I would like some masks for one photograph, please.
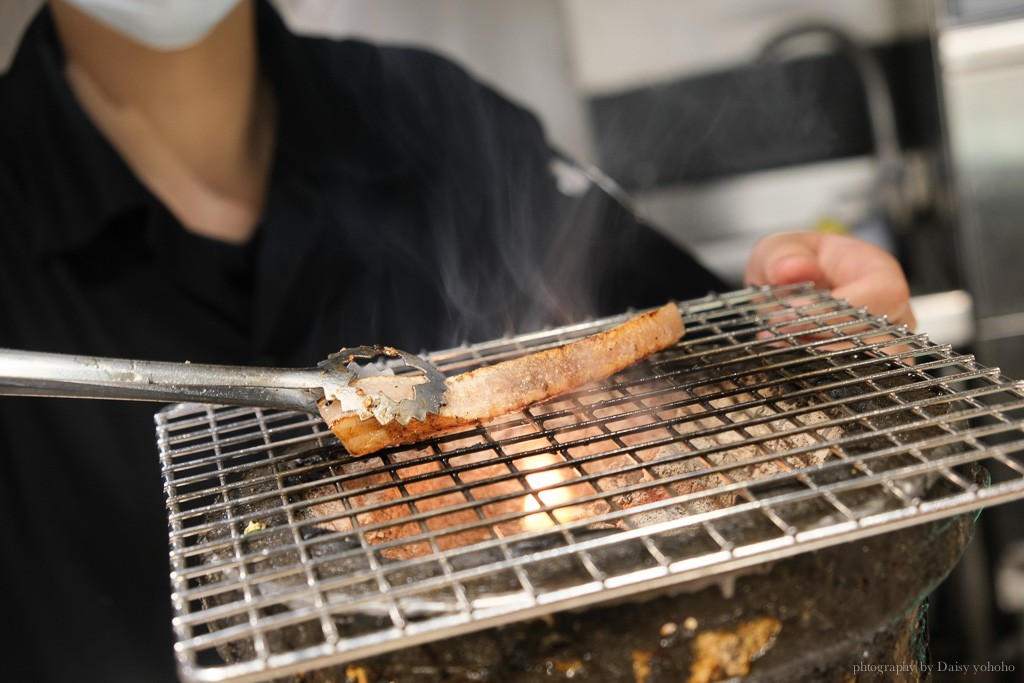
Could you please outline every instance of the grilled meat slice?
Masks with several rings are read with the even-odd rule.
[[[362,455],[391,446],[416,442],[508,414],[579,388],[587,384],[609,376],[642,359],[677,342],[683,336],[684,326],[678,306],[671,303],[660,308],[639,314],[608,330],[559,346],[450,377],[446,381],[445,404],[437,414],[428,414],[425,420],[412,420],[403,425],[394,420],[384,425],[373,419],[361,419],[358,414],[341,409],[337,402],[321,401],[319,408],[325,421],[351,454]]]

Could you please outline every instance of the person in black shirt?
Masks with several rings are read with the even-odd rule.
[[[0,347],[143,359],[305,367],[343,346],[382,342],[416,352],[697,296],[726,287],[720,279],[633,215],[549,147],[537,119],[442,58],[428,52],[293,36],[266,2],[218,2],[209,28],[188,45],[153,45],[96,9],[97,0],[53,0],[32,23],[0,88]],[[165,514],[153,429],[153,404],[0,397],[0,545],[3,549],[4,675],[9,680],[153,681],[174,679]],[[777,284],[809,279],[894,320],[913,325],[907,286],[897,263],[882,251],[853,239],[807,233],[772,236],[756,247],[747,270],[748,282]]]

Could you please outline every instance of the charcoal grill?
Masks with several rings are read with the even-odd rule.
[[[718,294],[680,304],[688,330],[681,343],[601,383],[474,429],[354,459],[316,419],[298,413],[189,404],[170,406],[155,416],[168,508],[176,654],[184,680],[263,680],[340,664],[497,626],[696,585],[788,557],[947,518],[1024,496],[1024,388],[992,369],[804,285]],[[429,359],[448,375],[563,343],[622,321],[614,318],[430,354]],[[979,482],[979,472],[990,472],[997,483]]]

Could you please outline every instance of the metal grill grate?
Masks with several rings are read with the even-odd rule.
[[[339,663],[530,617],[707,578],[775,559],[1024,497],[1024,388],[991,369],[804,286],[740,291],[681,304],[688,331],[680,344],[603,382],[479,428],[409,447],[351,459],[316,418],[290,413],[191,405],[172,406],[157,415],[158,437],[168,500],[177,657],[183,677],[192,680],[257,680]],[[561,343],[618,322],[612,319],[433,354],[430,358],[448,375]]]

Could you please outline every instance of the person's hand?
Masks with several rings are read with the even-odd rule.
[[[893,324],[906,324],[911,331],[915,329],[916,321],[910,306],[909,287],[901,267],[896,259],[883,249],[857,238],[837,234],[813,232],[796,232],[771,235],[761,240],[752,251],[745,270],[744,279],[748,285],[781,285],[807,281],[814,282],[817,287],[830,290],[835,297],[845,299],[855,306],[864,306],[874,315],[886,315]]]

